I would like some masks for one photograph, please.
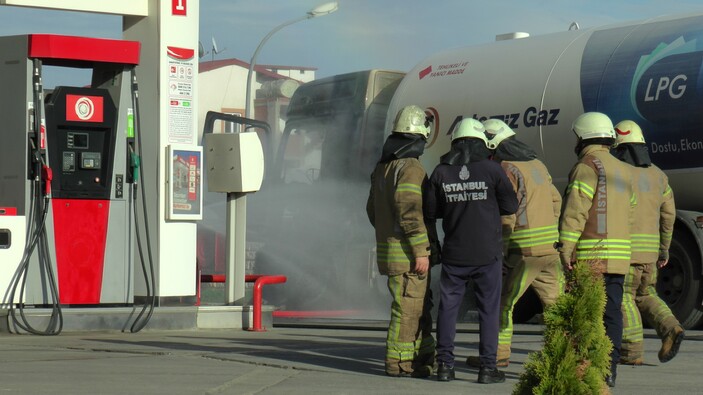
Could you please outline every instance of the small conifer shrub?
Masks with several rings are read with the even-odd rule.
[[[573,271],[567,274],[567,292],[558,298],[555,304],[546,310],[544,315],[545,327],[543,349],[528,356],[524,371],[514,389],[515,395],[542,394],[610,394],[609,389],[605,383],[605,377],[610,371],[610,355],[612,344],[606,334],[603,321],[606,297],[602,274],[597,269],[600,265],[587,261],[582,261],[574,265]]]

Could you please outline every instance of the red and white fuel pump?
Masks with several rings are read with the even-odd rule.
[[[132,188],[138,162],[135,150],[133,87],[134,68],[139,62],[140,43],[132,41],[40,34],[18,36],[0,37],[0,85],[5,93],[0,98],[0,135],[3,141],[0,145],[0,226],[3,230],[0,242],[3,263],[0,267],[0,289],[2,306],[97,305],[131,305],[134,301],[134,232]],[[90,86],[58,86],[50,92],[45,92],[41,84],[42,68],[47,65],[91,70]]]

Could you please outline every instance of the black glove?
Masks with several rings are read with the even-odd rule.
[[[431,241],[430,244],[430,258],[429,256],[430,263],[430,267],[433,267],[437,265],[441,264],[441,246],[439,242],[437,241]]]

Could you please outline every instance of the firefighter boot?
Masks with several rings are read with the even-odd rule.
[[[454,367],[447,364],[443,362],[439,362],[437,372],[437,380],[447,382],[455,379],[455,372]]]
[[[508,367],[511,353],[510,345],[499,344],[498,346],[496,362],[496,367]],[[481,368],[482,364],[481,364],[479,356],[468,356],[466,362],[469,367],[477,368]]]
[[[386,375],[393,377],[413,377],[412,374],[413,374],[412,361],[402,361],[394,359],[388,358],[385,362],[385,369]]]
[[[477,382],[483,384],[488,384],[501,383],[505,381],[505,376],[504,372],[500,371],[496,368],[492,369],[486,367],[482,367],[479,372]]]
[[[432,352],[421,355],[418,355],[413,362],[413,370],[412,377],[417,378],[425,378],[431,376],[435,372],[437,368],[437,364],[435,361],[435,354],[436,353]]]
[[[615,385],[617,374],[617,365],[614,361],[611,365],[610,374],[605,377],[605,382],[607,386],[611,388],[615,387]]]
[[[621,350],[620,358],[619,363],[623,365],[631,365],[638,366],[644,364],[643,347],[643,342],[638,342],[636,343],[623,343]],[[624,346],[627,344],[627,347]]]
[[[674,358],[677,354],[681,343],[684,339],[685,333],[684,329],[680,326],[677,326],[669,332],[662,340],[662,345],[658,355],[660,362],[665,363],[669,361]]]
[[[619,363],[623,365],[629,365],[638,366],[643,365],[644,362],[643,357],[623,357],[621,356]]]
[[[616,375],[609,375],[605,378],[605,382],[607,386],[612,388],[616,386],[615,385]]]

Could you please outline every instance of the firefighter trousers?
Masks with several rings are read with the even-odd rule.
[[[429,289],[429,274],[421,276],[410,272],[388,276],[388,287],[392,297],[391,316],[387,334],[386,347],[385,369],[387,374],[394,375],[413,372],[415,368],[425,365],[432,365],[434,361],[435,340],[432,336],[432,319],[431,315],[432,301],[431,291]]]
[[[655,263],[639,264],[630,264],[629,271],[625,279],[622,309],[623,313],[623,333],[621,358],[627,360],[642,359],[644,355],[643,342],[643,318],[656,330],[658,336],[662,338],[680,324],[668,306],[657,294],[656,289],[657,269]]]
[[[617,366],[620,360],[620,354],[622,342],[623,326],[622,301],[623,299],[625,275],[609,273],[604,273],[603,278],[606,296],[606,301],[603,318],[606,335],[610,339],[613,346],[611,353],[611,376],[615,377]]]
[[[462,302],[468,281],[473,281],[479,319],[479,357],[482,366],[492,369],[496,367],[497,341],[499,318],[502,266],[498,258],[489,264],[478,266],[457,266],[443,263],[440,281],[440,302],[437,321],[437,362],[450,366],[454,366],[455,358],[454,354],[457,316]]]
[[[563,294],[565,281],[562,266],[558,255],[536,256],[523,256],[519,254],[509,254],[505,261],[508,271],[503,281],[501,297],[500,324],[499,328],[497,360],[509,359],[511,352],[511,342],[513,334],[513,314],[514,306],[530,286],[535,290],[544,308],[554,304],[559,295]]]

